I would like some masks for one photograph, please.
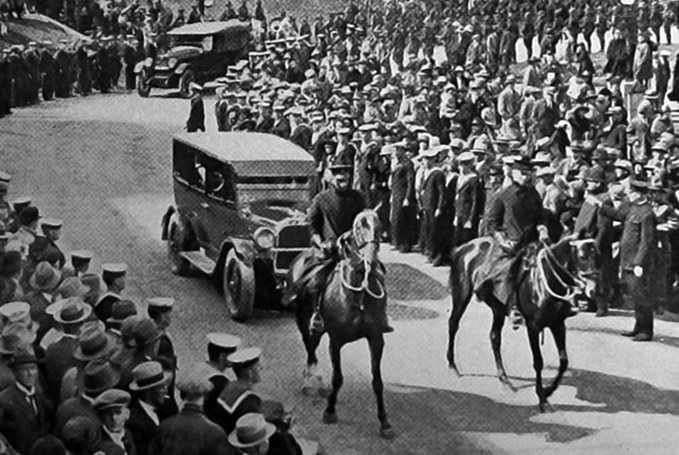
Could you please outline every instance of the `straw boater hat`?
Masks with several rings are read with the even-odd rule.
[[[233,431],[228,438],[229,443],[234,447],[242,449],[255,447],[260,444],[266,441],[275,433],[276,429],[275,425],[268,423],[262,414],[256,413],[248,413],[239,418]]]
[[[78,324],[86,320],[92,314],[92,307],[84,303],[81,297],[72,297],[64,301],[59,311],[54,316],[55,321],[61,324],[66,325]]]
[[[156,361],[148,361],[140,364],[132,370],[132,381],[129,387],[131,391],[141,391],[150,389],[166,383],[168,379],[161,364]]]

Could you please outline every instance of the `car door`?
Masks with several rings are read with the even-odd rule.
[[[202,215],[205,209],[204,204],[206,203],[204,173],[201,162],[201,153],[196,151],[182,142],[175,141],[173,147],[173,161],[174,165],[173,174],[175,201],[178,211],[190,224],[201,247],[209,243],[209,238]]]
[[[202,215],[209,240],[209,245],[205,247],[207,255],[213,259],[218,257],[223,241],[228,237],[237,236],[243,228],[244,223],[237,210],[237,198],[235,181],[233,171],[229,164],[213,159],[207,159],[206,163],[206,174],[205,203],[202,207]]]

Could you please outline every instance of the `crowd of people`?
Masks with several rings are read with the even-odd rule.
[[[254,390],[260,381],[260,348],[242,347],[240,337],[225,333],[206,334],[206,361],[178,365],[173,343],[167,332],[172,320],[174,299],[166,297],[148,298],[143,306],[125,296],[127,265],[122,263],[103,263],[99,274],[90,269],[94,252],[85,250],[64,253],[58,245],[64,221],[43,216],[28,197],[19,197],[10,205],[7,198],[11,175],[0,173],[0,444],[0,455],[84,455],[249,454],[302,454],[298,440],[289,433],[291,418],[280,402],[264,399]]]
[[[389,242],[401,252],[421,251],[434,266],[447,265],[451,249],[481,235],[517,235],[513,243],[524,244],[523,229],[507,227],[508,219],[520,227],[528,213],[500,198],[522,199],[514,194],[519,187],[535,188],[551,241],[572,233],[593,241],[596,285],[585,307],[604,317],[610,305],[633,305],[643,323],[631,333],[638,341],[652,338],[652,312],[677,307],[672,297],[679,263],[678,226],[679,144],[675,138],[669,102],[679,99],[679,90],[673,82],[669,52],[659,50],[661,18],[673,25],[675,4],[633,7],[631,12],[616,2],[475,2],[468,11],[465,4],[449,4],[387,1],[382,14],[366,13],[352,3],[323,26],[297,27],[280,22],[250,59],[231,66],[216,91],[215,115],[218,131],[252,131],[272,133],[291,140],[314,155],[318,165],[313,194],[329,187],[336,163],[352,166],[352,185],[380,215]],[[205,130],[204,104],[200,86],[194,84],[187,131]],[[523,70],[514,66],[518,36],[525,38],[527,51],[537,39],[541,53],[530,56]],[[607,59],[603,68],[594,66],[590,55],[591,35],[596,31]],[[518,33],[519,18],[529,18]]]

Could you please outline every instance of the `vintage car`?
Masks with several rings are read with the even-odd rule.
[[[251,315],[254,307],[265,309],[282,309],[281,297],[289,264],[297,255],[311,246],[306,213],[310,200],[310,183],[315,167],[315,161],[306,151],[289,141],[271,134],[235,132],[182,133],[173,138],[173,176],[175,205],[169,207],[162,221],[162,238],[166,240],[169,258],[176,274],[186,274],[193,268],[213,277],[223,290],[225,303],[233,320],[246,321]]]
[[[137,64],[135,68],[137,75],[137,90],[140,96],[145,97],[149,96],[152,87],[167,88],[178,88],[181,96],[185,97],[189,96],[189,86],[192,81],[201,84],[226,74],[228,66],[243,58],[247,58],[251,41],[251,32],[249,23],[232,19],[227,21],[194,23],[179,27],[168,32],[171,42],[171,48],[154,60],[150,57]]]

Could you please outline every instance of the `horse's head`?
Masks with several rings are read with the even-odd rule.
[[[594,275],[594,241],[591,239],[581,239],[579,234],[571,234],[562,238],[556,244],[551,247],[551,252],[558,263],[562,265],[567,272],[566,276],[568,284],[572,286],[583,287],[585,292],[590,287],[589,283]]]
[[[363,262],[368,265],[372,265],[376,262],[379,249],[380,229],[380,224],[379,219],[375,211],[371,210],[364,210],[355,217],[352,229],[353,245],[356,252]]]

